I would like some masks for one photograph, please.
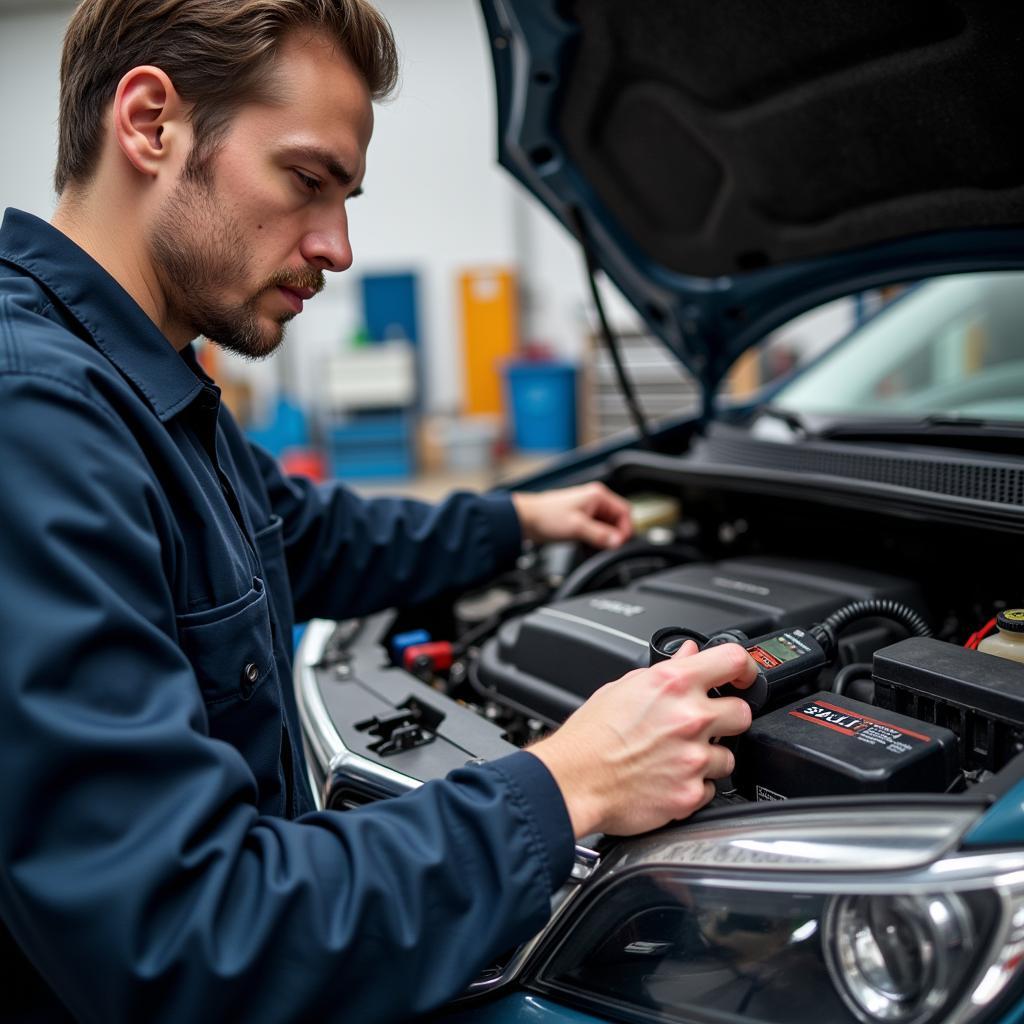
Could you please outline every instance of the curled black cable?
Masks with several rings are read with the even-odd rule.
[[[516,615],[523,614],[548,603],[550,596],[546,593],[529,592],[515,598],[505,607],[467,629],[453,646],[454,657],[463,657],[469,649],[494,632],[508,619]]]
[[[692,546],[679,544],[659,545],[642,543],[638,544],[628,544],[616,549],[602,551],[586,560],[566,577],[555,592],[552,599],[557,601],[578,595],[588,589],[594,580],[617,564],[637,559],[658,557],[670,565],[698,560],[701,554]]]
[[[834,651],[838,634],[854,622],[868,618],[880,617],[889,619],[904,627],[914,636],[929,637],[933,635],[931,628],[917,611],[905,603],[891,599],[866,599],[848,604],[840,608],[813,627],[811,631],[815,638],[829,652]]]
[[[858,662],[846,665],[838,671],[833,682],[832,691],[837,696],[844,694],[851,683],[858,680],[872,681],[872,664],[865,662]]]

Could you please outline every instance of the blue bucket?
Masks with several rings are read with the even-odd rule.
[[[576,446],[576,367],[570,363],[524,361],[505,364],[505,371],[515,447],[522,452],[567,451]]]

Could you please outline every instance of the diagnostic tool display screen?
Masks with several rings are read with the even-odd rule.
[[[765,640],[760,641],[757,646],[776,659],[779,663],[783,663],[794,660],[804,653],[782,635]]]

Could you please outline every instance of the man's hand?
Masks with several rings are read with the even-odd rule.
[[[734,768],[734,756],[726,747],[711,742],[712,738],[740,734],[751,725],[750,707],[738,697],[709,697],[709,690],[730,683],[744,689],[753,683],[757,671],[755,663],[739,644],[720,645],[698,653],[694,642],[688,640],[674,657],[649,668],[636,670],[601,688],[554,733],[529,749],[548,767],[563,793],[576,838],[595,832],[631,836],[689,816],[714,797],[713,780],[729,776]]]
[[[579,486],[539,493],[514,493],[512,499],[525,537],[535,542],[558,541],[581,541],[601,549],[615,548],[624,543],[632,534],[629,504],[605,486],[596,482]]]

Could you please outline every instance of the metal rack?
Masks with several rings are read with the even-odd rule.
[[[698,410],[699,391],[695,381],[659,339],[645,333],[627,332],[618,336],[625,369],[633,383],[640,404],[651,423],[665,417]],[[610,356],[599,337],[590,337],[590,352],[583,375],[581,399],[583,438],[588,441],[600,440],[627,429],[633,425],[621,393]]]

